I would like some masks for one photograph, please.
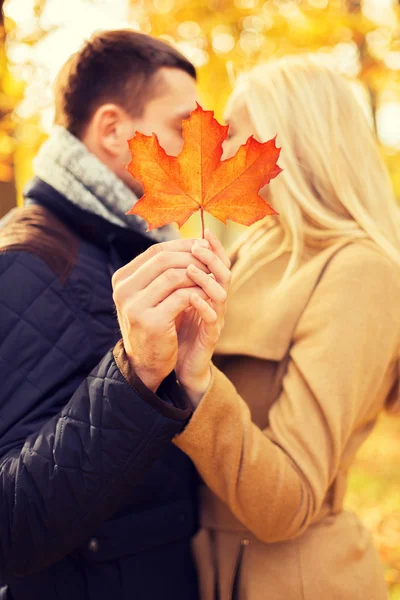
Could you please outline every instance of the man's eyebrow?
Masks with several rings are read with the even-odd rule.
[[[191,112],[184,112],[182,113],[178,113],[174,115],[173,116],[173,120],[176,121],[181,121],[189,119]]]
[[[184,108],[180,110],[179,109],[175,112],[172,115],[172,120],[180,120],[189,119],[192,109],[186,108]]]
[[[191,112],[187,112],[185,113],[180,115],[180,117],[182,120],[186,120],[190,118]]]

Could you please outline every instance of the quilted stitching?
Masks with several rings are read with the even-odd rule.
[[[119,335],[111,294],[110,278],[103,253],[91,247],[84,253],[66,285],[62,284],[41,259],[23,252],[0,254],[0,415],[0,451],[3,455],[0,477],[1,486],[0,514],[6,514],[7,530],[0,540],[0,570],[23,574],[54,561],[56,556],[74,548],[105,516],[114,513],[127,493],[127,481],[132,482],[144,473],[183,425],[165,418],[140,399],[122,377],[109,350]],[[16,446],[26,439],[21,455]],[[9,452],[13,444],[17,451]]]
[[[0,239],[0,369],[0,578],[5,577],[15,600],[104,600],[112,595],[123,598],[138,595],[144,600],[163,597],[165,586],[143,575],[154,570],[148,559],[157,553],[157,564],[175,600],[195,597],[194,573],[189,550],[189,538],[195,530],[192,467],[187,458],[169,443],[184,423],[169,420],[140,398],[124,379],[109,351],[120,336],[111,292],[109,263],[118,268],[149,244],[133,235],[132,240],[121,231],[68,206],[68,201],[37,179],[30,189],[40,206],[28,207],[14,216],[20,227],[15,237],[10,229]],[[99,551],[94,554],[87,547],[87,535],[95,535],[99,543]],[[26,239],[30,243],[15,247],[16,238]],[[115,239],[115,247],[104,247],[104,240]],[[69,233],[61,222],[74,223]],[[58,219],[46,221],[46,214],[54,214]],[[86,226],[96,233],[86,237]],[[39,232],[34,220],[40,217]],[[58,242],[64,249],[58,254]],[[36,255],[27,255],[27,247]],[[86,241],[77,237],[79,230]]]
[[[10,369],[20,369],[25,378],[41,389],[45,388],[44,384],[46,371],[49,367],[57,368],[61,374],[67,375],[75,370],[82,359],[82,351],[88,352],[88,348],[74,314],[65,297],[65,293],[59,281],[37,257],[22,254],[2,256],[1,264],[5,265],[0,274],[2,285],[2,291],[0,295],[0,305],[3,325],[6,331],[2,331],[0,346],[0,356],[3,362],[8,364]],[[81,342],[75,343],[74,338]],[[9,258],[9,264],[5,263]]]

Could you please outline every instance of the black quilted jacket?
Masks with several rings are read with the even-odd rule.
[[[112,299],[111,274],[153,242],[141,234],[129,232],[72,205],[52,188],[36,178],[30,187],[25,207],[14,212],[0,230],[0,599],[15,600],[193,600],[198,596],[189,540],[196,530],[196,478],[190,461],[170,443],[172,438],[184,428],[191,412],[172,374],[154,395],[138,379],[125,380],[112,351],[120,336]]]

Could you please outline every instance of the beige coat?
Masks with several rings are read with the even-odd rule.
[[[202,490],[202,530],[195,543],[203,600],[218,598],[224,600],[384,600],[387,596],[381,567],[369,535],[355,516],[342,510],[347,472],[359,447],[371,431],[382,407],[397,401],[400,346],[400,271],[368,241],[348,242],[342,241],[309,259],[283,287],[276,286],[288,261],[285,256],[260,269],[241,285],[237,283],[253,264],[254,257],[235,256],[232,290],[225,326],[217,350],[212,382],[188,426],[174,442],[192,458],[206,485]]]

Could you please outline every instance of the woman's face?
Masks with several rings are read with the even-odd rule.
[[[250,136],[254,136],[257,141],[261,141],[256,132],[248,110],[243,100],[238,100],[228,103],[228,107],[225,113],[225,121],[229,126],[229,136],[223,145],[223,160],[226,160],[235,155],[239,147],[247,141]],[[270,193],[269,186],[267,185],[261,189],[259,193],[265,200],[270,201]]]
[[[223,149],[223,159],[227,159],[233,156],[241,145],[246,143],[247,139],[252,135],[257,139],[255,129],[250,117],[248,110],[243,101],[237,100],[230,104],[225,114],[225,120],[229,127],[229,138],[224,142]]]

